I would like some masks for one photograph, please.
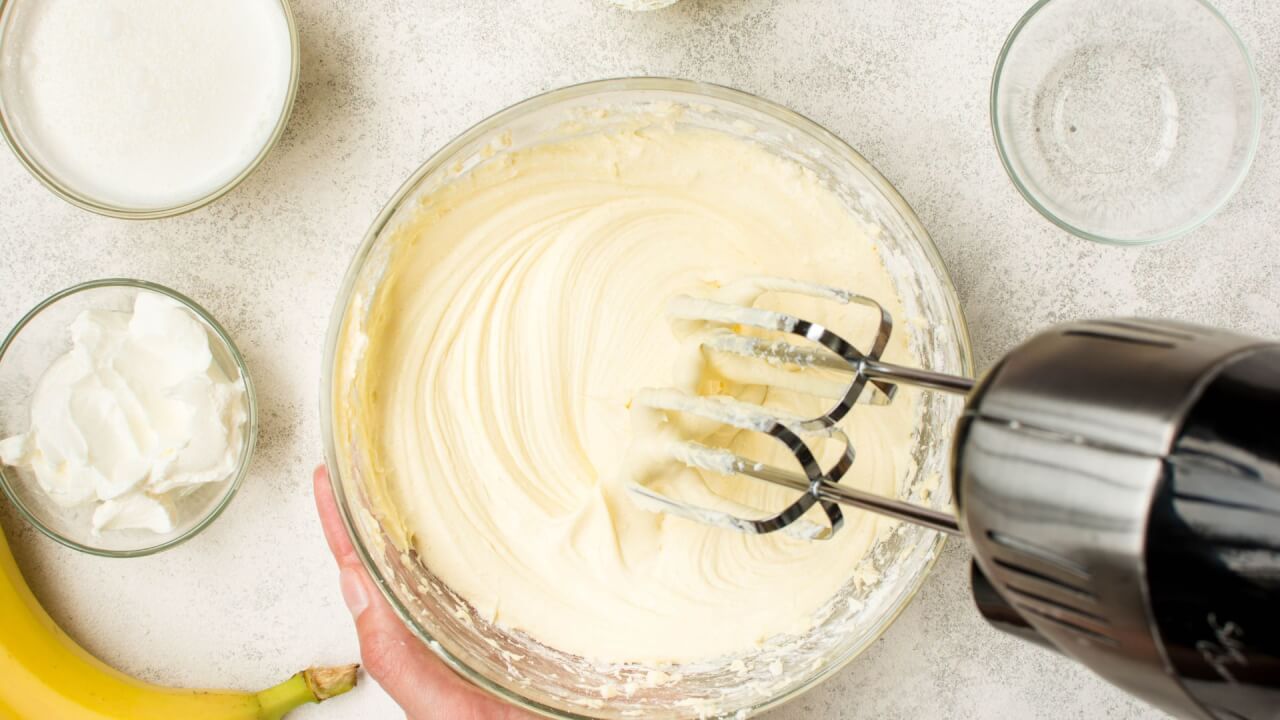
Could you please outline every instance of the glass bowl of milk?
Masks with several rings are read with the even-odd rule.
[[[51,190],[76,206],[104,215],[127,218],[162,218],[196,209],[229,192],[257,167],[283,134],[293,103],[299,75],[299,34],[286,0],[0,0],[0,130],[20,161]]]
[[[128,557],[152,554],[180,544],[208,527],[226,508],[247,474],[257,435],[257,400],[244,359],[225,329],[193,300],[163,286],[130,279],[104,279],[81,284],[53,294],[24,316],[0,345],[0,487],[20,513],[41,532],[67,546],[99,556]]]

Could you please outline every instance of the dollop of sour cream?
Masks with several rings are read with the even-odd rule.
[[[180,303],[154,292],[140,291],[131,311],[89,310],[81,313],[70,325],[71,349],[52,363],[40,379],[32,398],[30,431],[0,441],[0,461],[7,465],[29,467],[43,490],[56,503],[67,508],[94,502],[92,530],[146,529],[159,533],[171,533],[178,521],[174,500],[202,485],[226,480],[235,472],[245,440],[244,426],[247,418],[244,381],[239,377],[229,378],[214,359],[205,325]]]

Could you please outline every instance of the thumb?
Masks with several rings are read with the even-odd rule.
[[[313,477],[316,503],[324,532],[340,569],[340,580],[343,598],[354,619],[360,641],[362,661],[366,670],[413,720],[476,720],[498,718],[526,718],[525,714],[498,701],[456,675],[415,636],[411,633],[392,608],[364,568],[350,541],[337,508],[326,469],[322,466],[317,468]]]
[[[353,616],[360,642],[362,662],[366,670],[414,720],[469,718],[467,702],[486,702],[488,698],[456,675],[417,638],[404,625],[363,568],[344,567],[341,572],[341,583],[344,600]]]

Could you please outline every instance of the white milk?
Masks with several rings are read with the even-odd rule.
[[[291,69],[291,42],[281,0],[16,0],[4,34],[0,64],[7,116],[25,149],[61,183],[97,202],[132,209],[162,209],[195,201],[215,191],[246,169],[268,142],[287,100]]]

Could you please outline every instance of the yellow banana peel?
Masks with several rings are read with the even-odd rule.
[[[220,690],[195,690],[161,687],[142,682],[113,669],[91,655],[66,634],[44,610],[27,585],[0,530],[0,720],[279,720],[294,708],[341,694],[355,687],[357,665],[303,670],[280,685],[255,693]]]

